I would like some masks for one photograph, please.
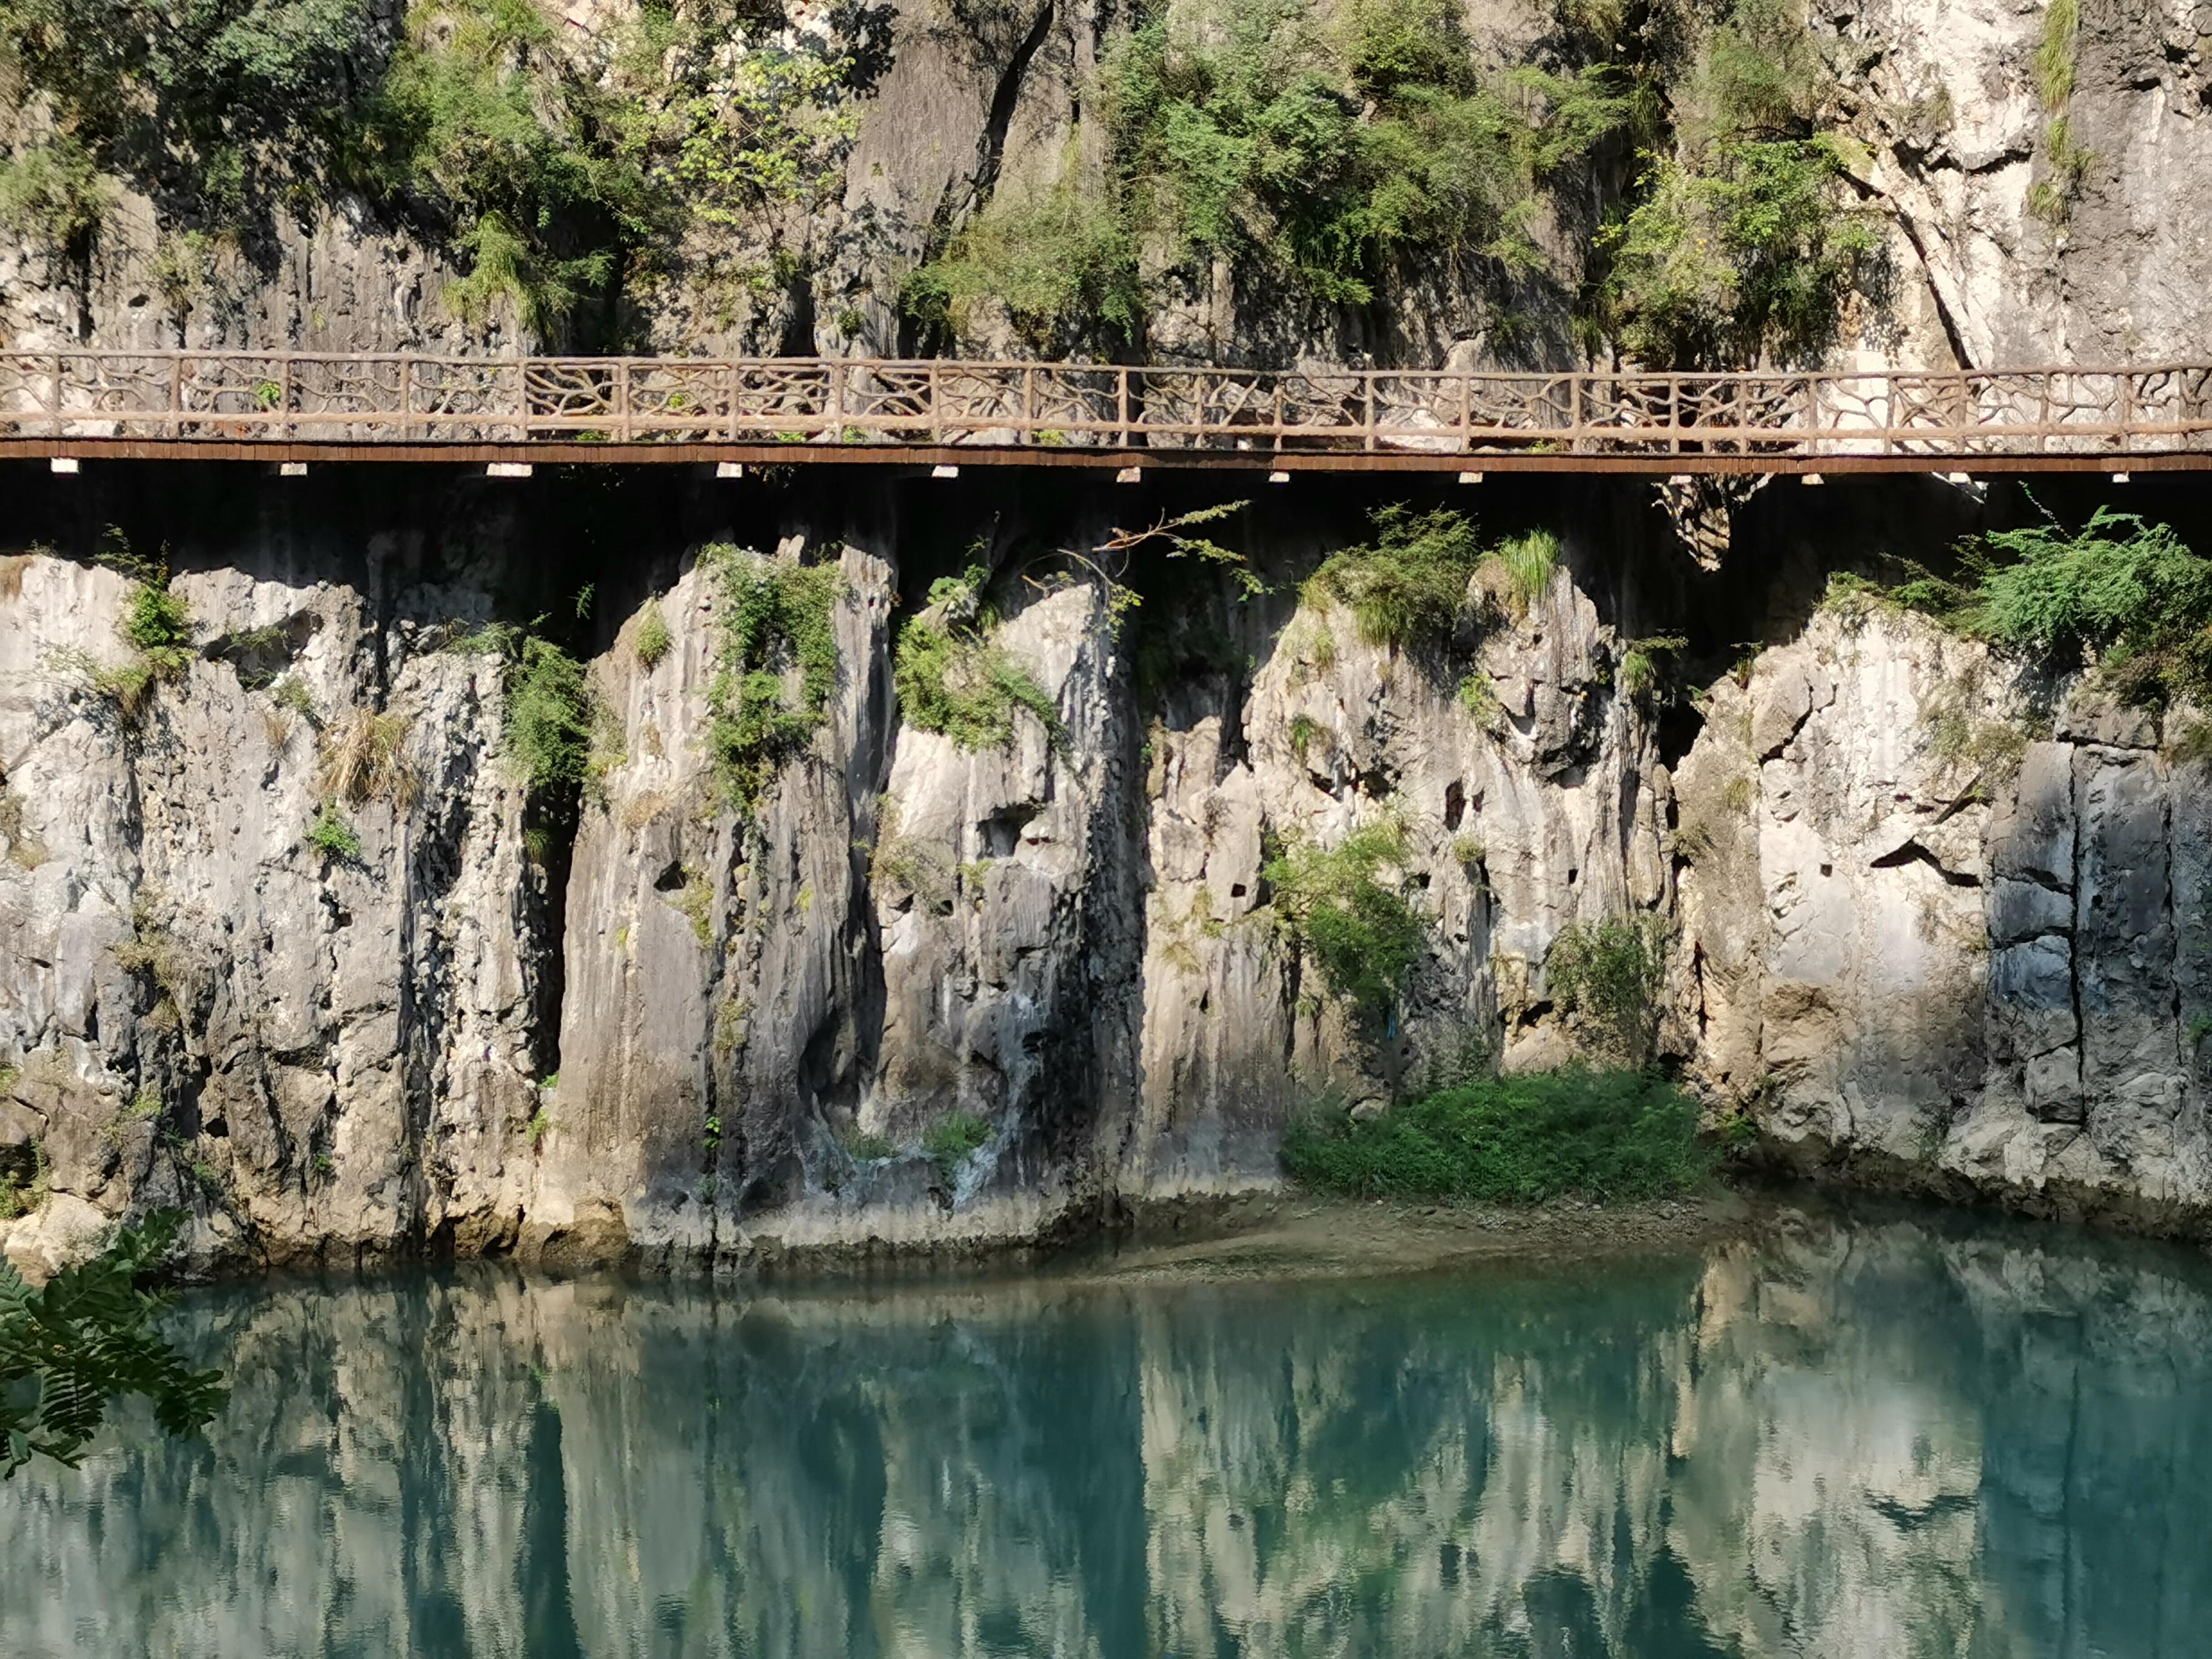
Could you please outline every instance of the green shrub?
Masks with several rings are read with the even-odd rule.
[[[933,1122],[924,1133],[921,1142],[922,1151],[936,1163],[943,1177],[949,1179],[954,1168],[991,1138],[990,1125],[979,1115],[957,1109]]]
[[[1374,1019],[1388,1011],[1403,988],[1426,943],[1426,928],[1403,896],[1402,880],[1384,881],[1404,855],[1403,834],[1395,823],[1384,822],[1355,830],[1334,849],[1297,845],[1268,860],[1262,871],[1273,892],[1273,905],[1303,952],[1310,956],[1330,991],[1350,1000],[1358,1015]]]
[[[727,225],[821,199],[854,132],[855,41],[872,24],[793,33],[750,0],[653,0],[610,21],[579,51],[532,0],[411,0],[389,46],[376,0],[0,0],[0,53],[65,138],[21,155],[0,176],[0,211],[36,221],[58,240],[82,232],[98,207],[94,169],[126,178],[160,203],[182,199],[217,234],[230,238],[348,186],[442,241],[466,270],[445,292],[456,313],[480,319],[500,309],[543,337],[590,297],[663,266],[694,224]],[[170,295],[179,316],[197,296]]]
[[[324,855],[344,862],[359,863],[364,846],[356,830],[331,802],[324,802],[305,835],[305,843]]]
[[[1876,221],[1845,199],[1847,173],[1835,139],[1818,135],[1802,139],[1728,139],[1689,159],[1655,157],[1640,183],[1640,199],[1601,240],[1610,265],[1606,297],[1611,321],[1628,350],[1647,362],[1672,367],[1717,368],[1772,361],[1814,362],[1834,343],[1846,296],[1863,284],[1884,246]]]
[[[541,793],[571,790],[582,784],[591,756],[598,709],[584,666],[555,643],[535,635],[525,638],[506,675],[504,730],[507,751],[532,790]]]
[[[2079,532],[2067,533],[2055,521],[1984,537],[1972,597],[1960,618],[1969,631],[2003,646],[2062,659],[2094,649],[2113,670],[2133,667],[2135,678],[2200,695],[2212,691],[2212,562],[2191,550],[2170,527],[2100,508]]]
[[[1964,579],[1957,583],[1924,578],[1900,585],[1887,596],[1896,603],[1926,611],[1959,631],[2051,668],[2070,668],[2094,653],[2118,688],[2141,702],[2161,703],[2175,694],[2212,696],[2212,561],[2196,553],[2169,527],[2100,507],[2079,531],[2069,531],[2047,514],[2042,523],[1985,534],[1967,545]]]
[[[990,638],[997,623],[981,599],[988,572],[973,564],[958,577],[940,578],[933,585],[929,608],[902,626],[894,653],[894,683],[902,718],[918,729],[948,735],[963,750],[1001,746],[1012,739],[1014,710],[1025,708],[1040,722],[1050,740],[1058,741],[1063,730],[1056,702],[1029,670]]]
[[[845,1150],[855,1160],[860,1162],[881,1162],[896,1157],[898,1149],[893,1142],[880,1134],[856,1133],[844,1141]]]
[[[1677,657],[1687,646],[1686,637],[1677,635],[1648,636],[1629,641],[1622,655],[1619,673],[1620,688],[1632,698],[1649,698],[1659,689],[1662,675],[1659,659]]]
[[[1547,992],[1561,1013],[1578,1016],[1601,1049],[1621,1059],[1640,1059],[1650,1046],[1657,1019],[1656,1000],[1664,968],[1655,924],[1646,921],[1608,921],[1591,926],[1571,924],[1555,937],[1545,958],[1544,975]]]
[[[1132,223],[1187,257],[1225,257],[1263,268],[1325,301],[1366,302],[1400,259],[1486,261],[1499,273],[1534,270],[1543,260],[1531,231],[1545,181],[1627,118],[1628,104],[1605,69],[1559,77],[1528,70],[1479,76],[1460,9],[1443,0],[1361,0],[1325,23],[1310,0],[1226,0],[1198,21],[1164,14],[1141,24],[1116,50],[1107,69],[1111,142]]]
[[[1293,1124],[1281,1149],[1284,1167],[1292,1177],[1317,1190],[1354,1197],[1480,1202],[1536,1202],[1570,1194],[1596,1199],[1648,1199],[1686,1191],[1711,1177],[1714,1159],[1697,1139],[1698,1108],[1683,1092],[1644,1071],[1570,1068],[1557,1072],[1482,1079],[1403,1105],[1368,1123],[1310,1118]]]
[[[1371,518],[1377,534],[1372,543],[1342,550],[1324,561],[1306,584],[1309,595],[1344,603],[1352,611],[1365,641],[1397,650],[1448,645],[1469,605],[1469,585],[1484,557],[1473,521],[1443,507],[1420,514],[1402,502],[1376,510]]]
[[[935,328],[955,331],[966,326],[979,301],[1001,304],[1024,343],[1038,353],[1057,355],[1080,346],[1133,338],[1144,308],[1134,246],[1115,204],[1064,184],[1042,195],[1012,205],[998,201],[954,240],[943,256],[915,270],[904,286],[902,301],[910,315]]]
[[[702,550],[699,562],[713,576],[718,588],[718,668],[708,690],[710,752],[725,800],[739,815],[749,818],[782,767],[803,751],[823,719],[841,670],[832,611],[847,586],[836,566],[781,564],[751,551],[720,544]]]
[[[45,247],[72,251],[85,247],[109,204],[109,192],[88,153],[72,136],[66,135],[22,149],[0,162],[0,226]]]
[[[180,671],[191,655],[191,618],[187,603],[162,583],[149,580],[133,581],[126,595],[125,612],[118,629],[123,638],[161,675]]]
[[[649,599],[641,616],[635,641],[635,655],[641,666],[649,672],[665,658],[672,645],[672,635],[656,597]]]

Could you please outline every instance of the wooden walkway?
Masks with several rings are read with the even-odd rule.
[[[0,455],[310,461],[856,463],[1303,469],[1623,471],[1631,473],[2156,470],[2212,466],[2212,364],[1856,374],[1512,374],[1457,370],[1282,371],[938,360],[536,358],[66,350],[0,352]]]

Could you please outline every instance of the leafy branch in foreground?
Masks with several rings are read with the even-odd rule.
[[[1127,579],[1134,553],[1157,544],[1169,559],[1194,558],[1226,570],[1237,586],[1240,598],[1255,597],[1269,591],[1266,583],[1250,568],[1245,556],[1205,536],[1187,533],[1195,527],[1224,520],[1249,505],[1248,499],[1206,506],[1172,517],[1160,516],[1150,526],[1134,529],[1115,527],[1106,539],[1085,551],[1062,548],[1058,556],[1075,562],[1100,580],[1105,588],[1109,617],[1116,623],[1141,604],[1141,597]]]
[[[74,1468],[113,1401],[133,1394],[149,1399],[161,1428],[177,1436],[196,1433],[210,1422],[228,1398],[220,1371],[195,1370],[153,1328],[152,1321],[167,1305],[165,1296],[140,1288],[139,1281],[158,1266],[175,1240],[181,1214],[174,1211],[153,1212],[137,1228],[124,1227],[101,1254],[33,1289],[0,1260],[0,1479],[7,1478],[40,1455]]]

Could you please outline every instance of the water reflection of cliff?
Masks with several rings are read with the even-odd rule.
[[[2023,1231],[1942,1231],[1898,1222],[1831,1229],[1681,1262],[1380,1284],[1067,1291],[1030,1287],[763,1297],[600,1281],[532,1285],[494,1273],[328,1292],[297,1289],[204,1299],[188,1315],[237,1376],[235,1403],[209,1445],[145,1445],[0,1491],[0,1647],[12,1655],[1258,1655],[1528,1656],[1530,1659],[1686,1659],[1691,1656],[2142,1656],[2197,1652],[2212,1622],[2212,1279],[2178,1258]]]

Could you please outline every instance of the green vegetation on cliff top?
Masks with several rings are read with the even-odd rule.
[[[2100,507],[2076,530],[2045,513],[2039,522],[1974,537],[1962,547],[1962,568],[1955,580],[1918,575],[1881,593],[1886,600],[1929,613],[1951,629],[2045,669],[2066,672],[2093,661],[2107,684],[2128,701],[2158,707],[2178,696],[2212,702],[2212,562],[2190,547],[2172,528]],[[1863,604],[1881,591],[1862,578],[1842,574],[1831,581],[1832,602]]]
[[[412,0],[395,36],[373,0],[0,0],[0,56],[54,136],[23,145],[0,169],[0,219],[80,254],[106,204],[105,174],[152,197],[168,250],[196,239],[194,264],[208,265],[217,243],[264,261],[274,219],[349,191],[451,248],[466,271],[447,297],[460,314],[485,320],[495,311],[544,337],[589,299],[611,300],[624,283],[650,278],[679,256],[690,229],[759,220],[822,200],[852,135],[858,46],[844,32],[784,29],[745,0],[653,0],[623,11],[586,40],[564,33],[533,0]],[[173,310],[188,309],[205,289],[206,274],[172,290]]]

